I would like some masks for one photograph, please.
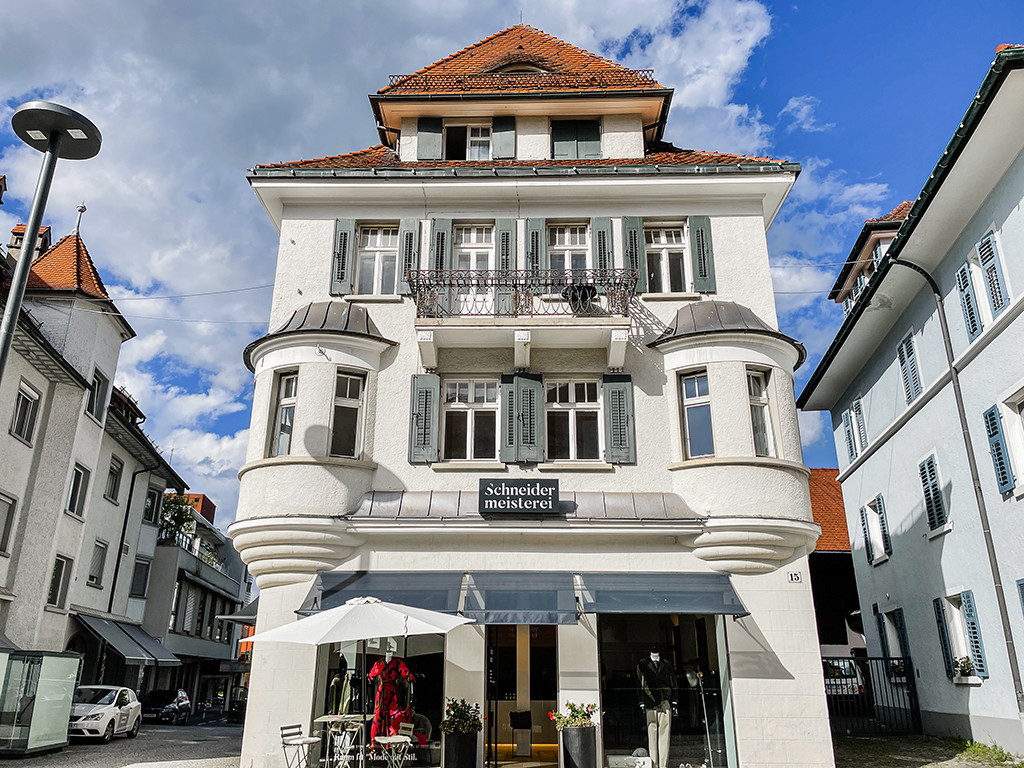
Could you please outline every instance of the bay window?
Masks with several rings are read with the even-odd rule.
[[[768,381],[769,375],[767,371],[747,370],[747,383],[751,418],[754,456],[769,457],[774,455],[774,445],[768,399]]]
[[[346,372],[338,372],[336,382],[330,445],[330,456],[358,458],[360,451],[361,414],[364,390],[364,379],[362,375]]]
[[[680,375],[680,389],[682,404],[682,416],[684,459],[714,455],[714,442],[707,370],[699,370]]]
[[[281,456],[290,454],[297,394],[297,386],[298,376],[297,372],[286,372],[279,375],[277,401],[271,447],[271,456]]]

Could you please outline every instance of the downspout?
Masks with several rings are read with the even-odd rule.
[[[159,463],[151,467],[144,467],[132,473],[118,548],[111,584],[111,588],[107,612],[112,614],[122,557],[122,552],[126,537],[131,511],[132,502],[136,480],[139,475],[159,468]]]
[[[1024,691],[1008,614],[1005,596],[996,552],[968,425],[958,373],[954,361],[954,354],[944,309],[942,294],[938,285],[931,275],[919,265],[896,258],[889,259],[891,264],[907,267],[921,275],[927,283],[935,298],[948,368],[950,373],[955,402],[963,438],[967,459],[987,552],[989,566],[994,583],[999,613],[1019,712],[1024,712]]]

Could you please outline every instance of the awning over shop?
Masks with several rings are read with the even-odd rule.
[[[749,614],[734,591],[727,574],[657,573],[589,573],[581,573],[581,596],[584,613],[662,613],[744,615]]]
[[[160,641],[153,637],[139,626],[120,622],[115,622],[119,628],[123,631],[143,649],[153,657],[157,665],[161,667],[181,666],[181,661],[163,645]]]
[[[340,606],[353,597],[376,597],[382,601],[453,614],[458,611],[463,572],[428,571],[406,572],[347,572],[321,571],[298,613],[303,615]]]
[[[482,624],[576,624],[578,619],[573,577],[570,572],[540,572],[482,571],[468,574],[464,615]]]
[[[119,623],[111,620],[82,614],[78,614],[75,618],[88,630],[124,658],[127,663],[135,664],[150,665],[154,664],[154,658],[130,636],[120,628]]]

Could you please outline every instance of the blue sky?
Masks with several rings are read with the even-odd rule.
[[[87,202],[82,234],[112,293],[140,336],[123,347],[118,375],[150,417],[145,426],[193,488],[214,498],[222,526],[234,517],[248,428],[251,376],[241,363],[241,348],[266,330],[273,278],[276,234],[244,178],[254,164],[343,153],[367,147],[377,140],[365,95],[386,84],[389,73],[408,73],[520,20],[636,68],[654,68],[660,82],[677,89],[666,137],[681,147],[763,155],[800,162],[805,169],[768,237],[782,328],[805,342],[812,357],[798,374],[798,392],[838,327],[842,313],[824,298],[863,221],[916,196],[980,84],[1000,42],[1024,42],[1024,3],[1010,2],[896,4],[878,2],[787,4],[749,0],[566,0],[558,2],[482,0],[277,3],[263,0],[182,3],[38,0],[8,8],[0,39],[5,54],[0,79],[0,168],[10,187],[0,212],[0,231],[24,220],[39,166],[39,155],[20,144],[9,130],[10,112],[28,98],[47,98],[78,108],[104,131],[104,149],[94,161],[60,164],[45,218],[57,237],[72,229],[77,203]],[[819,414],[801,417],[807,464],[834,466],[832,437]],[[210,296],[163,298],[208,291],[233,291]]]

